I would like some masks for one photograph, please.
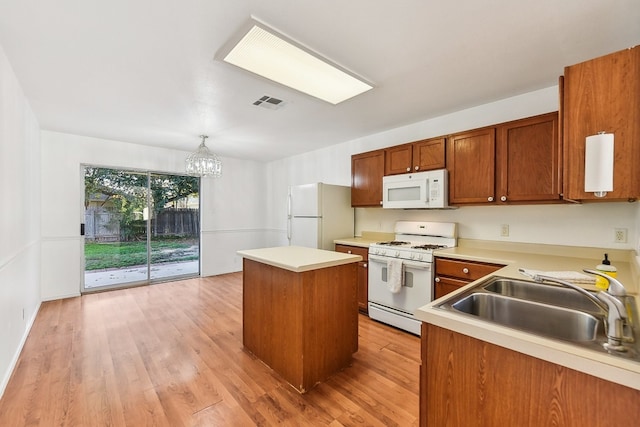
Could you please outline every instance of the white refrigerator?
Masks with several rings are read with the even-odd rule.
[[[289,187],[288,202],[288,212],[287,237],[291,246],[301,246],[329,250],[334,250],[334,239],[354,237],[354,210],[351,206],[351,191],[350,187],[317,183]]]

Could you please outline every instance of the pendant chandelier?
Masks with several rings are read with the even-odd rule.
[[[187,174],[204,177],[212,177],[216,178],[221,176],[222,163],[217,156],[206,147],[205,140],[209,136],[205,135],[200,135],[202,141],[197,150],[188,156],[185,162],[186,170]]]

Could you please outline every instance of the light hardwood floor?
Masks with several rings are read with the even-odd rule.
[[[10,381],[0,402],[0,426],[264,426],[279,425],[302,426],[417,426],[420,352],[419,338],[359,315],[359,350],[354,356],[352,365],[301,395],[269,368],[244,349],[242,343],[242,273],[224,275],[95,294],[43,303]]]

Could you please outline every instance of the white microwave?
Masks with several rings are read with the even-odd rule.
[[[448,174],[446,169],[436,170],[388,176],[383,176],[383,208],[416,209],[443,208],[448,207]]]

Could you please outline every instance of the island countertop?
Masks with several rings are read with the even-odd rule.
[[[238,254],[246,258],[276,267],[295,272],[302,272],[357,262],[362,260],[362,256],[356,255],[324,250],[297,246],[284,246],[278,247],[263,248],[237,251]]]

